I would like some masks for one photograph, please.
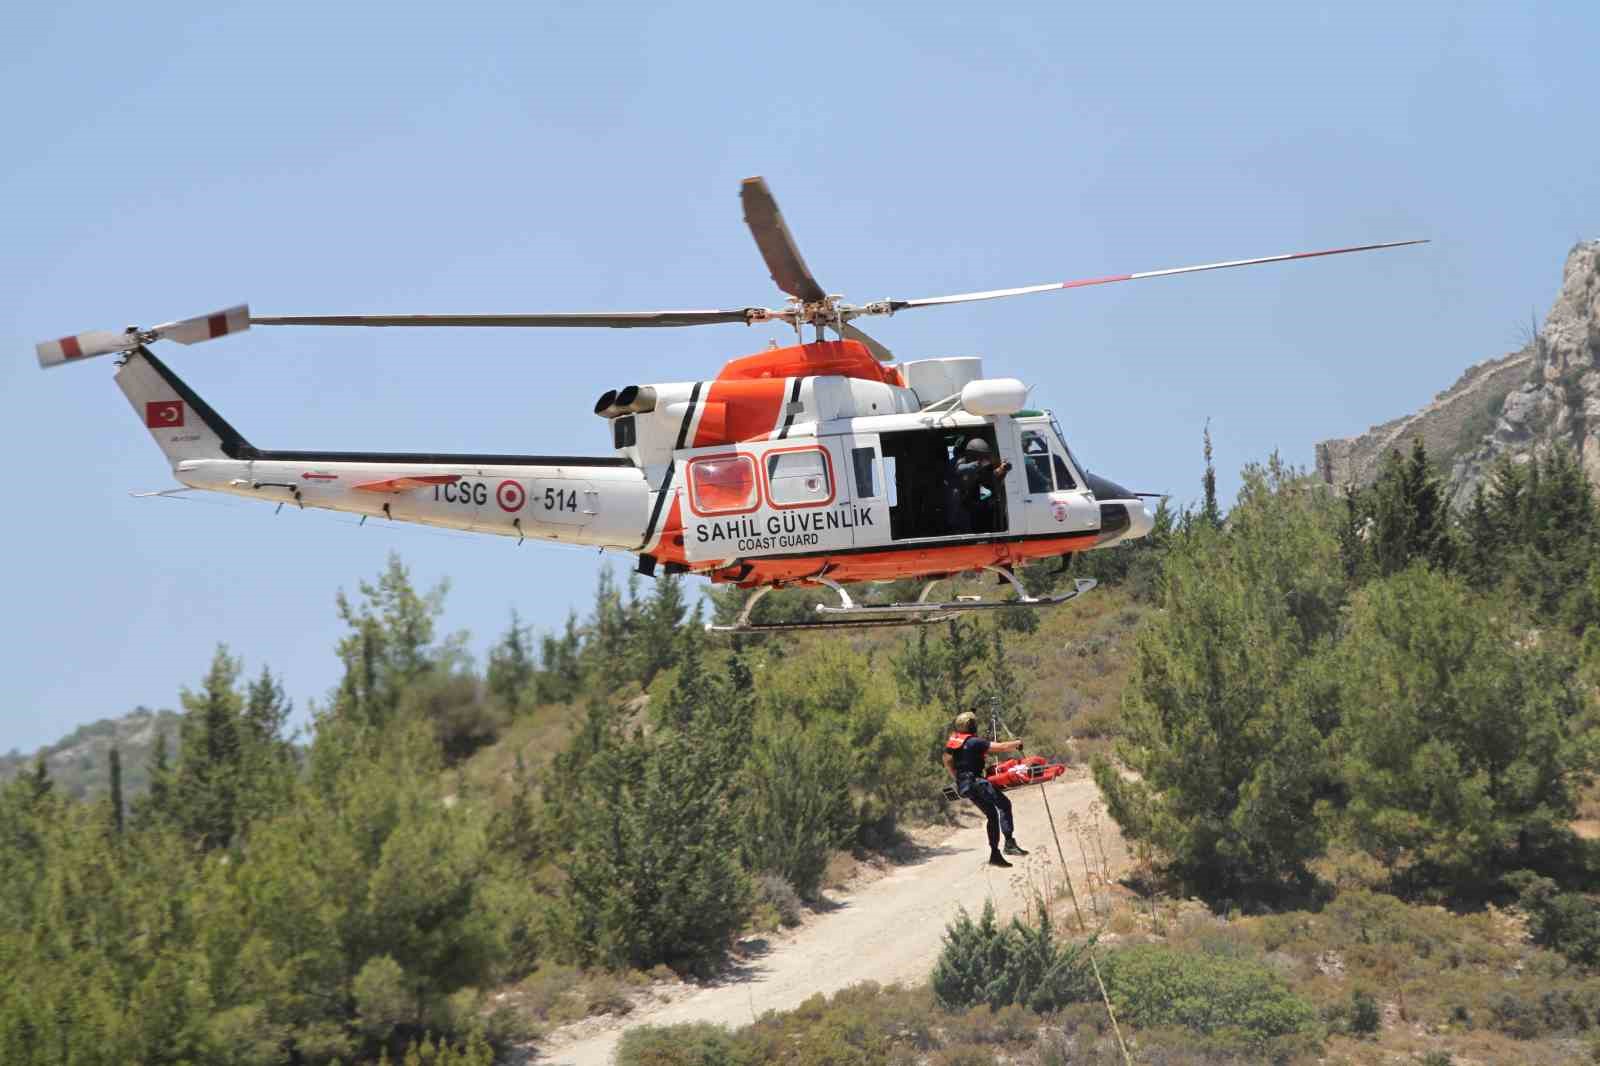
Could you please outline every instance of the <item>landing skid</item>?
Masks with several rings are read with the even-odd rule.
[[[968,612],[1018,607],[1038,609],[1063,604],[1094,588],[1098,582],[1090,578],[1075,578],[1073,589],[1059,594],[1031,597],[1012,573],[1006,568],[990,566],[983,569],[997,574],[1017,591],[1018,598],[1005,601],[985,601],[972,597],[940,602],[928,600],[929,593],[942,578],[927,582],[915,603],[857,604],[842,586],[822,575],[812,580],[834,590],[841,597],[840,605],[818,604],[814,609],[820,617],[815,621],[752,623],[749,618],[757,603],[771,590],[771,586],[755,589],[732,625],[707,624],[707,631],[721,633],[743,633],[825,629],[878,628],[934,624]]]

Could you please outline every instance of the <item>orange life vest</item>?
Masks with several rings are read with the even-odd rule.
[[[961,750],[964,746],[965,741],[976,734],[968,733],[953,732],[946,741],[946,750],[957,751]]]

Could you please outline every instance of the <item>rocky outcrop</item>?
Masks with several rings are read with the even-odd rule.
[[[1421,411],[1374,428],[1357,437],[1323,442],[1317,446],[1317,471],[1327,483],[1338,488],[1372,482],[1384,456],[1392,448],[1407,449],[1412,438],[1421,436],[1430,454],[1449,475],[1452,504],[1462,507],[1497,460],[1506,455],[1517,461],[1564,443],[1578,455],[1590,482],[1600,488],[1600,240],[1576,244],[1567,257],[1560,294],[1538,333],[1522,350],[1477,364]]]

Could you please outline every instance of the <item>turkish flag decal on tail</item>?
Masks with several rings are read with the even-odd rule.
[[[146,402],[146,423],[148,428],[165,428],[180,427],[184,425],[184,406],[181,400]]]

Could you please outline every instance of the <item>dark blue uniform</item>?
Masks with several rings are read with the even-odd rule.
[[[946,742],[946,750],[951,756],[956,775],[956,789],[958,794],[974,803],[985,814],[987,836],[992,850],[998,849],[1001,833],[1009,840],[1014,832],[1011,803],[1008,798],[985,779],[983,771],[990,742],[973,734],[952,733]]]
[[[996,503],[1002,487],[994,469],[987,461],[968,457],[951,462],[947,468],[945,486],[946,501],[945,514],[948,534],[984,533],[995,531]]]

